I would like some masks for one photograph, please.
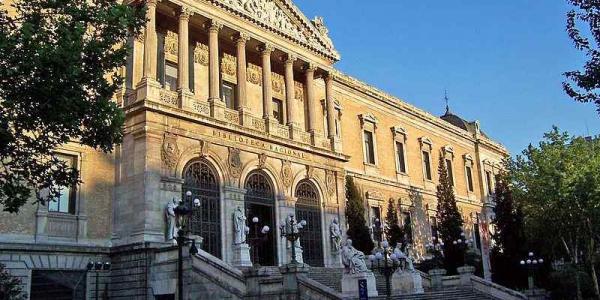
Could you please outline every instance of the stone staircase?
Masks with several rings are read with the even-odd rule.
[[[495,299],[469,288],[445,288],[444,290],[436,291],[428,290],[423,294],[406,295],[398,296],[393,296],[392,299],[421,300],[491,300]],[[343,274],[343,268],[333,268],[311,267],[308,274],[309,278],[333,289],[341,293],[341,281]],[[380,296],[375,298],[371,297],[370,299],[386,299],[385,277],[374,271],[377,289]]]

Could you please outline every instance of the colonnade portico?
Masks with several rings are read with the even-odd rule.
[[[328,66],[319,67],[314,62],[303,60],[298,54],[279,48],[270,42],[253,39],[248,33],[225,27],[221,21],[197,14],[190,7],[178,7],[176,16],[178,24],[177,103],[179,108],[186,109],[205,105],[194,98],[194,91],[190,89],[190,61],[189,57],[191,34],[190,29],[191,23],[200,21],[208,36],[208,89],[207,110],[212,118],[222,121],[230,121],[235,118],[239,125],[247,127],[257,122],[248,114],[247,89],[247,53],[259,54],[262,71],[262,114],[263,124],[254,127],[264,128],[264,133],[279,135],[286,131],[283,137],[335,151],[335,115],[332,74]],[[143,69],[143,76],[137,87],[137,101],[144,100],[158,101],[158,91],[162,88],[157,79],[157,0],[146,0],[147,10],[146,15],[147,21],[144,32]],[[221,97],[220,43],[224,38],[233,40],[235,47],[236,69],[236,113],[240,116],[233,118],[226,118],[228,109]],[[281,62],[283,66],[285,111],[283,115],[286,122],[275,120],[273,109],[272,65],[274,61]],[[324,131],[329,132],[326,137],[316,124],[321,120],[316,111],[319,104],[315,96],[315,78],[325,78],[326,98],[326,124]],[[305,86],[304,99],[300,100],[296,97],[294,72],[302,75]],[[305,127],[301,128],[299,120],[299,105],[304,105],[307,112]],[[249,48],[248,45],[251,40],[260,46]],[[228,28],[227,33],[223,33],[223,28]]]

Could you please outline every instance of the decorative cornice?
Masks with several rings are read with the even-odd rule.
[[[373,114],[369,113],[364,113],[366,114],[361,114],[360,113],[359,118],[361,122],[361,126],[363,126],[368,122],[373,124],[376,129],[378,121],[378,120]]]

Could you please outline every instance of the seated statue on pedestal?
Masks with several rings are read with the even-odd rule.
[[[369,271],[366,265],[364,253],[358,250],[352,246],[352,240],[348,239],[346,243],[342,249],[342,262],[344,265],[347,273],[363,273]]]

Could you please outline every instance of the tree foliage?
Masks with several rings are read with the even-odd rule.
[[[503,172],[499,174],[495,189],[494,198],[495,203],[494,212],[495,217],[492,223],[494,225],[495,231],[492,236],[494,243],[491,253],[492,271],[493,281],[502,285],[513,288],[523,287],[526,277],[525,270],[519,267],[519,262],[527,253],[522,210],[514,201],[507,174]]]
[[[576,49],[583,52],[587,59],[582,70],[569,71],[564,73],[566,80],[563,84],[563,88],[568,95],[575,100],[581,102],[591,102],[596,104],[598,113],[600,113],[600,96],[599,92],[600,84],[600,3],[596,0],[566,0],[575,7],[567,13],[567,32]],[[583,32],[578,28],[578,24],[585,24],[585,31]]]
[[[357,249],[365,253],[370,253],[374,247],[365,218],[365,208],[363,199],[358,189],[354,183],[352,177],[348,176],[346,178],[346,216],[348,224],[347,237],[353,241],[353,246]]]
[[[33,189],[38,201],[44,202],[60,195],[59,187],[78,184],[79,178],[77,170],[70,168],[52,153],[57,147],[71,141],[104,151],[111,151],[114,145],[121,141],[124,118],[124,113],[111,99],[123,81],[117,72],[125,63],[128,49],[125,45],[128,37],[139,33],[145,21],[143,8],[128,6],[112,0],[29,0],[15,2],[9,7],[0,8],[0,93],[0,203],[5,211],[16,212],[30,198]],[[40,193],[44,189],[49,193]]]
[[[402,243],[404,248],[406,245],[405,234],[404,229],[400,227],[399,223],[398,210],[398,206],[396,206],[396,201],[391,197],[388,202],[384,230],[386,238],[389,243],[392,247],[395,247],[397,243]]]
[[[21,280],[9,274],[4,265],[0,263],[0,299],[23,300],[27,299],[26,294],[22,290],[21,286],[22,284]]]
[[[599,250],[600,230],[600,139],[586,139],[559,132],[555,126],[552,131],[547,133],[537,147],[531,145],[510,163],[510,172],[513,185],[513,193],[523,210],[528,235],[543,242],[542,248],[546,257],[556,259],[566,256],[574,266],[585,266],[593,280],[596,298],[600,298],[598,291],[598,282],[595,267]]]
[[[436,194],[437,200],[437,212],[436,217],[438,221],[438,230],[441,238],[444,243],[444,264],[446,269],[450,272],[454,272],[456,268],[463,262],[463,250],[453,244],[453,242],[461,238],[463,222],[457,206],[453,188],[447,170],[444,157],[440,156],[438,169],[439,181]]]

